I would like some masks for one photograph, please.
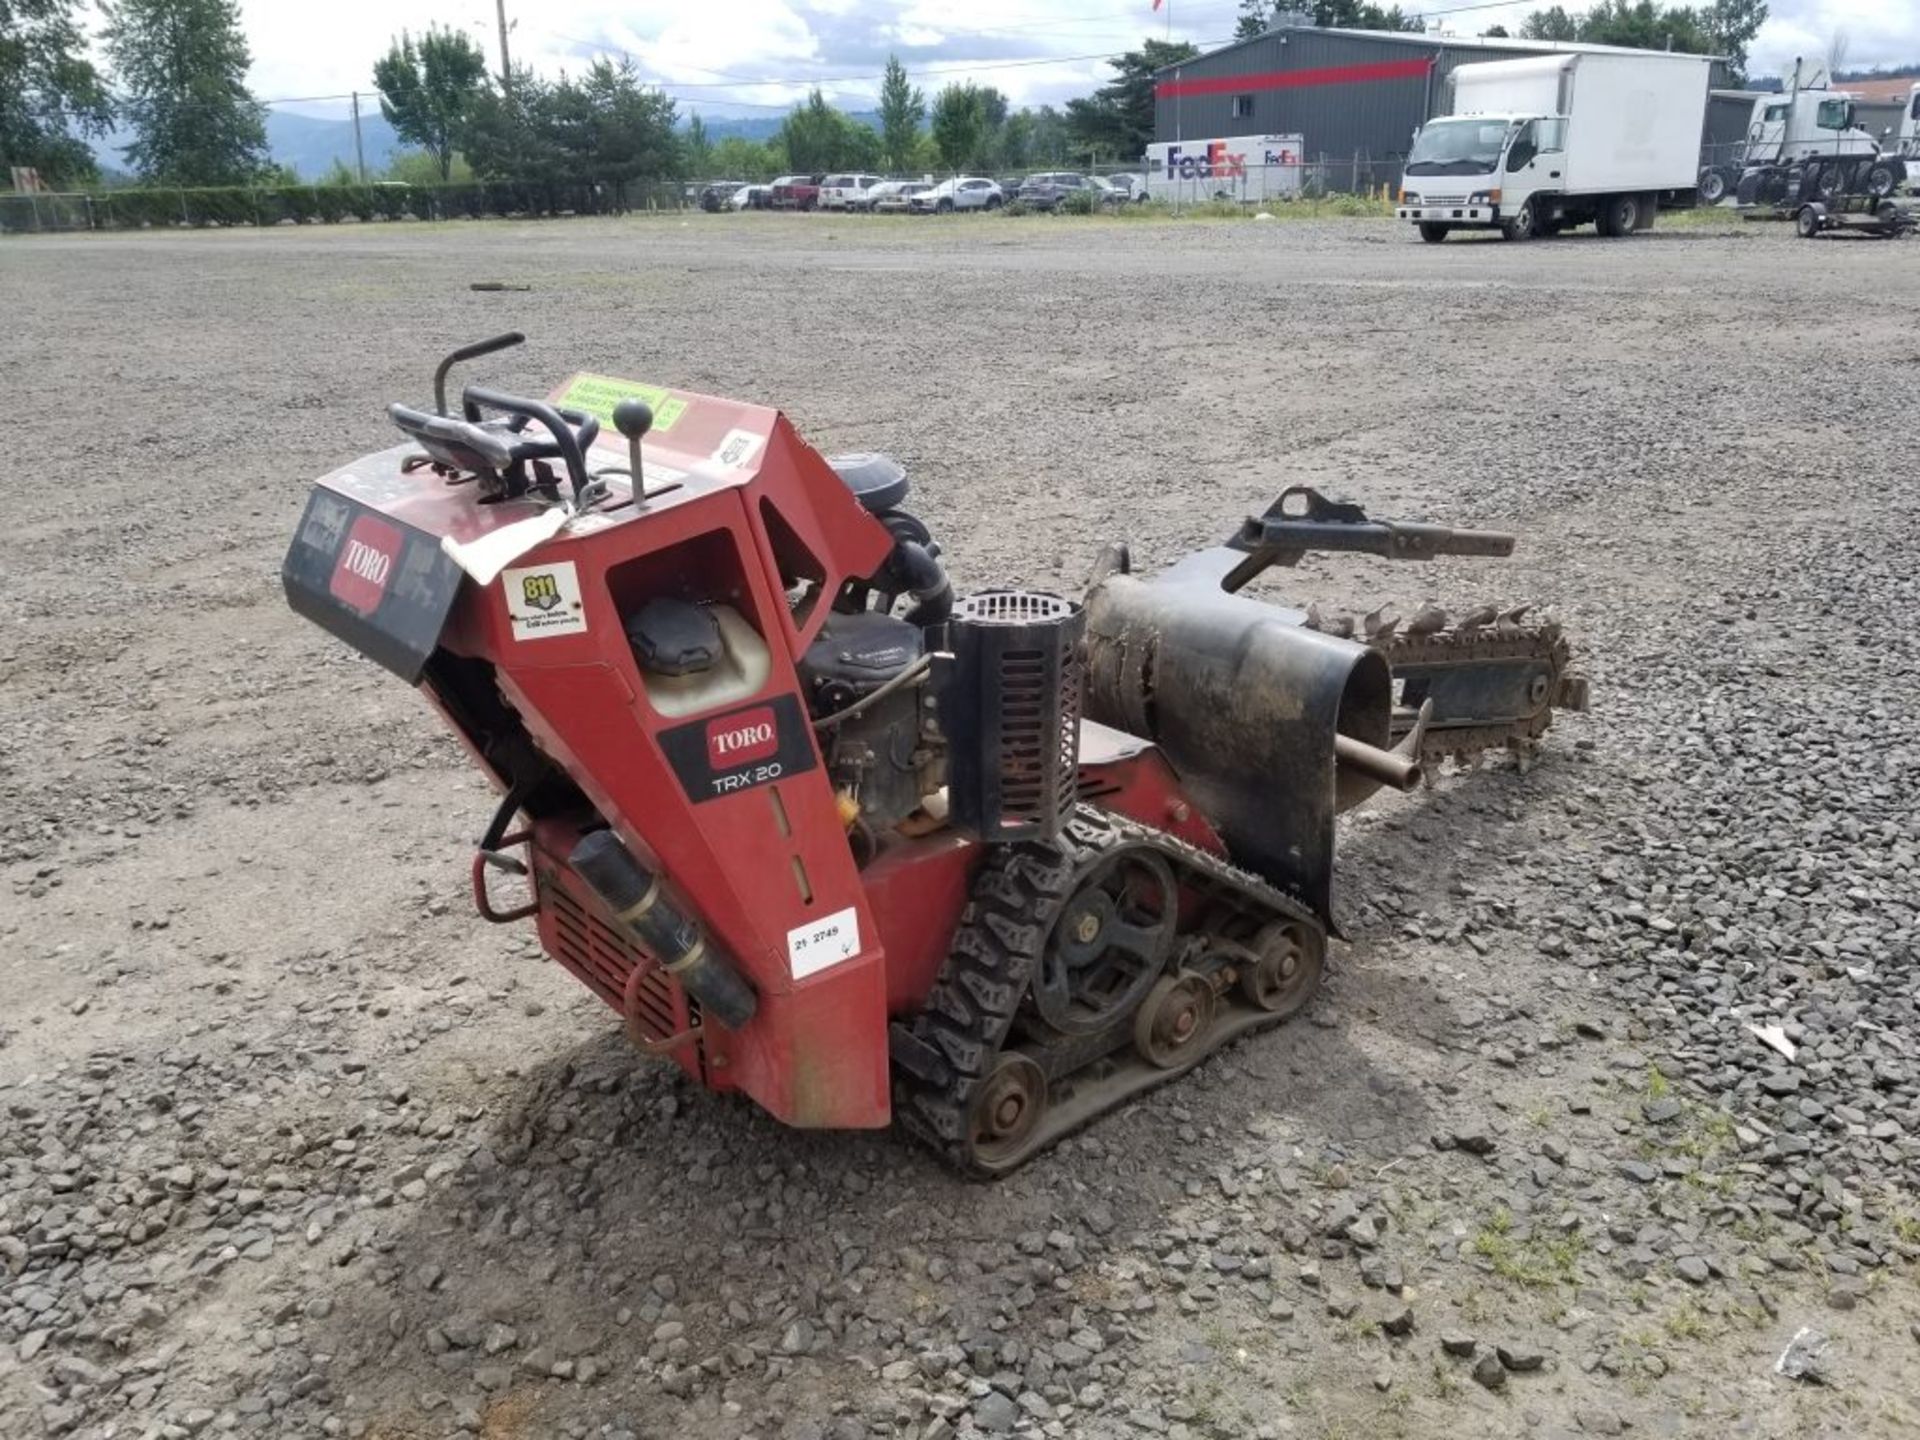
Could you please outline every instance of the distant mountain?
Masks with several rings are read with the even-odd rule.
[[[305,180],[317,180],[329,170],[336,159],[351,169],[355,166],[354,126],[351,117],[331,118],[270,109],[266,127],[272,161],[290,166]],[[361,141],[369,176],[385,169],[395,151],[408,149],[381,115],[377,98],[362,98]],[[713,116],[701,115],[711,140],[734,136],[756,141],[765,141],[777,133],[784,122],[785,115]],[[123,171],[128,168],[122,150],[133,138],[129,131],[116,131],[93,143],[94,154],[104,171]],[[881,126],[877,112],[850,112],[850,118],[878,130]],[[683,107],[680,128],[684,130],[690,117]]]
[[[336,158],[351,170],[356,164],[354,126],[351,117],[331,118],[270,109],[265,127],[272,161],[290,166],[304,179],[317,180],[329,170]],[[360,126],[365,162],[370,176],[384,170],[395,151],[406,148],[380,113],[377,100],[363,100]],[[123,149],[134,139],[130,131],[116,131],[93,143],[94,154],[104,171],[127,170]]]
[[[351,116],[338,119],[276,111],[270,112],[266,128],[273,162],[290,166],[305,179],[317,179],[326,173],[337,158],[351,170],[356,166],[354,127]],[[361,143],[369,176],[386,169],[394,151],[406,148],[380,113],[378,101],[362,100],[360,123]]]
[[[778,133],[785,121],[785,115],[749,116],[712,116],[702,113],[702,118],[709,138],[713,140],[736,136],[754,141],[765,141]],[[877,131],[881,128],[878,112],[848,112],[850,119],[868,126]],[[679,128],[684,131],[690,118],[683,104]]]

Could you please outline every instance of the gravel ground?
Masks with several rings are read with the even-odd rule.
[[[1920,369],[1913,245],[1798,241],[1773,228],[1428,247],[1389,223],[1147,224],[750,217],[37,239],[0,246],[0,351],[16,459],[0,492],[0,1323],[0,1433],[10,1436],[912,1437],[1870,1436],[1920,1428],[1920,1034],[1914,801],[1918,492],[1900,482],[1898,437]],[[1326,604],[1529,598],[1554,607],[1582,646],[1596,704],[1558,727],[1530,773],[1494,763],[1353,817],[1342,843],[1353,936],[1308,1017],[1229,1052],[995,1187],[959,1182],[895,1136],[793,1134],[630,1053],[609,1016],[519,932],[481,926],[466,910],[465,858],[492,800],[422,704],[284,608],[277,566],[311,477],[390,440],[383,403],[424,397],[432,359],[453,343],[514,326],[534,337],[492,374],[527,391],[583,367],[781,404],[821,448],[895,450],[961,581],[1078,586],[1100,541],[1127,536],[1150,564],[1212,540],[1291,481],[1324,484],[1383,513],[1520,529],[1511,563],[1303,565],[1284,586]]]

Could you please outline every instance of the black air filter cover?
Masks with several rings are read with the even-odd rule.
[[[940,692],[940,720],[949,744],[949,810],[952,824],[989,842],[1044,839],[1056,836],[1073,809],[1077,791],[1082,636],[1086,617],[1078,603],[1040,592],[989,591],[959,601],[947,626],[952,659]]]

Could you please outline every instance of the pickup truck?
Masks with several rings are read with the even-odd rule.
[[[778,176],[772,183],[770,204],[773,209],[814,210],[818,205],[824,174],[806,175],[805,174]]]

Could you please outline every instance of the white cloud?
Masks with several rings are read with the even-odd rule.
[[[1170,34],[1209,46],[1231,33],[1239,0],[1171,0],[1156,14],[1148,0],[941,0],[657,0],[641,7],[609,0],[508,0],[513,58],[545,73],[581,68],[596,51],[628,53],[687,106],[715,113],[739,107],[785,107],[821,79],[831,99],[854,108],[872,103],[887,51],[896,49],[923,90],[966,79],[997,86],[1019,104],[1060,101],[1100,83],[1109,73],[1100,57],[1134,47],[1149,36]],[[399,31],[441,24],[468,32],[498,67],[495,0],[242,0],[242,13],[254,59],[251,82],[257,95],[273,98],[372,93],[372,65]],[[1790,67],[1794,56],[1823,57],[1836,29],[1848,34],[1848,64],[1862,66],[1920,59],[1920,5],[1913,0],[1773,0],[1773,14],[1754,46],[1753,71],[1766,74]],[[1536,4],[1520,0],[1510,7],[1461,13],[1442,22],[1469,36],[1498,22],[1515,29]],[[1436,0],[1435,10],[1467,0]]]
[[[1911,0],[1789,0],[1772,5],[1772,13],[1756,40],[1751,57],[1755,73],[1787,73],[1797,57],[1824,60],[1837,33],[1846,37],[1844,66],[1858,68],[1920,61],[1920,7]]]

